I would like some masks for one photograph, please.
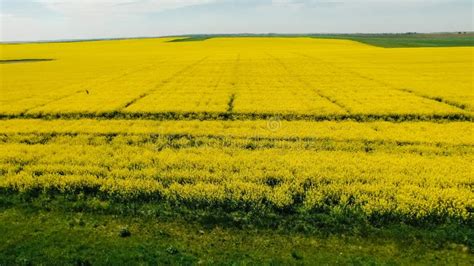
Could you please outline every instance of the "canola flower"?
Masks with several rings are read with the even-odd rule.
[[[429,217],[448,217],[466,220],[473,218],[470,212],[473,206],[472,175],[473,150],[472,137],[460,133],[462,128],[471,129],[471,122],[442,124],[430,123],[397,124],[381,122],[359,128],[359,136],[349,135],[345,138],[336,134],[330,139],[330,132],[349,126],[358,127],[361,123],[345,122],[294,122],[321,129],[307,132],[315,137],[290,138],[283,133],[269,138],[241,135],[215,136],[206,130],[211,124],[218,125],[215,121],[202,122],[186,121],[166,122],[171,133],[172,124],[190,124],[179,133],[150,135],[150,131],[143,131],[143,125],[159,123],[147,121],[88,121],[99,126],[91,127],[84,123],[81,133],[66,124],[78,125],[76,121],[34,121],[29,126],[26,120],[14,131],[14,125],[4,128],[0,155],[1,189],[25,192],[38,189],[46,192],[75,193],[83,191],[98,191],[113,198],[134,199],[153,197],[176,202],[202,202],[206,204],[226,204],[258,206],[270,205],[276,208],[286,208],[298,205],[308,211],[319,209],[335,210],[342,207],[359,208],[366,215],[396,215],[418,219]],[[394,131],[397,126],[406,131],[403,142],[383,133]],[[245,132],[245,122],[224,122],[226,129],[236,126]],[[34,128],[41,129],[41,122],[49,131],[31,133]],[[380,138],[364,133],[381,131]],[[118,126],[126,132],[106,131]],[[453,125],[451,137],[444,130]],[[250,132],[257,122],[246,125]],[[51,125],[56,124],[62,133],[57,132]],[[328,132],[326,138],[320,131],[325,128]],[[429,137],[441,134],[438,139]],[[111,128],[103,127],[110,122]],[[297,128],[298,133],[306,132]],[[135,122],[142,127],[134,127]]]
[[[420,220],[433,218],[472,221],[474,202],[472,171],[474,155],[472,64],[472,47],[382,49],[350,41],[301,38],[217,38],[201,42],[170,43],[170,38],[155,39],[46,44],[1,45],[1,59],[48,58],[55,60],[31,63],[0,64],[1,78],[0,119],[0,192],[88,193],[119,200],[155,200],[186,204],[229,205],[239,208],[256,208],[297,209],[302,212],[339,212],[348,208],[369,217],[387,216]],[[404,122],[372,121],[396,116],[406,116]],[[310,121],[312,116],[329,119],[348,116],[344,121]],[[135,119],[158,114],[163,121]],[[189,119],[185,114],[202,114],[203,121]],[[361,122],[349,120],[357,115],[366,119]],[[429,121],[416,121],[413,117],[427,117]]]
[[[158,39],[46,44],[1,45],[0,59],[49,58],[55,60],[35,63],[0,64],[0,70],[2,74],[0,115],[85,113],[96,114],[107,112],[136,113],[203,113],[280,114],[333,115],[351,114],[364,115],[471,115],[474,104],[472,57],[464,56],[472,53],[472,47],[383,49],[345,40],[329,40],[305,38],[217,38],[200,42],[188,42],[172,43],[168,37]]]

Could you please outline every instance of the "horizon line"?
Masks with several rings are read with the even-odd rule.
[[[0,41],[0,44],[17,44],[40,43],[52,43],[75,42],[101,41],[116,40],[150,39],[158,38],[187,37],[206,36],[213,37],[217,37],[221,36],[226,37],[248,37],[271,36],[293,36],[297,37],[314,36],[343,35],[410,35],[421,34],[419,35],[428,34],[472,34],[474,31],[470,30],[460,30],[458,31],[423,32],[384,32],[370,33],[358,32],[348,33],[350,32],[339,33],[335,32],[331,33],[278,33],[274,32],[260,33],[203,33],[181,34],[173,35],[135,36],[112,37],[86,38],[80,38],[52,39],[17,41]]]

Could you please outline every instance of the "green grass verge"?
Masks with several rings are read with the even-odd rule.
[[[37,197],[27,197],[16,195],[1,195],[0,200],[0,233],[5,241],[0,241],[0,264],[72,264],[79,265],[102,264],[199,264],[337,264],[350,265],[445,264],[473,265],[472,242],[473,229],[454,224],[431,227],[416,227],[400,224],[383,227],[369,227],[355,223],[350,216],[341,221],[334,217],[312,217],[320,222],[319,227],[308,228],[301,219],[276,213],[229,212],[217,209],[206,209],[167,205],[159,203],[121,203],[80,196],[61,196],[41,195]]]

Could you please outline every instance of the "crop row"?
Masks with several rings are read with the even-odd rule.
[[[91,119],[69,120],[46,120],[22,119],[0,120],[0,134],[66,134],[75,135],[84,133],[109,135],[120,134],[138,134],[149,135],[150,137],[163,135],[204,136],[210,136],[234,138],[248,138],[293,139],[297,140],[312,139],[317,140],[326,139],[338,141],[356,140],[361,141],[375,141],[442,144],[461,145],[474,145],[474,123],[466,122],[434,123],[430,122],[408,122],[400,123],[380,122],[360,123],[348,121],[337,122],[333,121],[316,122],[300,121],[286,121],[273,117],[275,119],[250,121],[159,121],[137,120],[101,120]]]
[[[450,219],[471,220],[474,201],[472,174],[473,153],[471,148],[439,146],[440,150],[459,150],[446,156],[434,153],[396,152],[389,149],[361,150],[357,143],[345,143],[348,152],[344,148],[331,150],[305,146],[294,148],[295,144],[258,147],[267,140],[256,141],[257,148],[235,145],[190,145],[190,138],[177,138],[173,146],[160,146],[155,143],[127,142],[141,136],[120,136],[95,142],[78,135],[75,140],[61,138],[45,143],[32,143],[16,142],[14,136],[7,136],[7,142],[0,145],[0,186],[3,191],[26,193],[41,191],[48,193],[88,193],[113,199],[128,200],[143,200],[150,199],[187,204],[228,205],[238,207],[270,207],[280,209],[300,209],[307,212],[316,211],[332,212],[345,208],[354,209],[367,216],[382,215],[397,217],[401,219]],[[427,145],[422,149],[430,150],[436,147]],[[307,143],[318,142],[309,139]]]
[[[115,133],[105,134],[51,133],[41,134],[0,134],[0,143],[7,144],[27,144],[31,145],[40,144],[59,144],[99,146],[104,145],[124,145],[139,146],[146,149],[159,151],[167,149],[176,150],[180,149],[205,147],[210,148],[229,148],[253,150],[274,149],[296,150],[330,151],[364,152],[368,153],[379,152],[392,153],[410,153],[424,155],[438,155],[445,156],[469,154],[474,152],[474,146],[465,144],[436,143],[380,140],[370,140],[358,139],[344,140],[309,138],[271,138],[258,136],[246,137],[234,137],[210,135],[204,136],[180,135],[119,134]]]

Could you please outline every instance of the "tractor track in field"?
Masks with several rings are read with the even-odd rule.
[[[396,87],[391,84],[381,80],[364,75],[356,71],[342,67],[333,63],[328,62],[315,57],[300,53],[294,53],[294,54],[324,63],[336,69],[346,72],[363,79],[377,83],[387,88],[405,93],[421,98],[445,104],[458,109],[465,111],[468,107],[466,105],[445,99],[441,97],[433,97],[425,95],[420,94],[410,89]]]
[[[22,113],[26,114],[32,110],[46,106],[52,103],[60,101],[67,98],[71,97],[80,93],[86,93],[87,90],[78,90],[71,93],[67,94],[48,101],[44,103],[40,104],[24,110]]]
[[[322,98],[328,101],[337,106],[341,109],[346,113],[350,113],[349,109],[344,105],[321,92],[320,90],[316,88],[311,84],[303,79],[298,75],[297,75],[290,70],[286,64],[279,59],[268,53],[265,53],[276,62],[293,78],[301,84],[309,88],[310,88],[318,95]]]
[[[239,64],[241,59],[241,55],[239,54],[238,54],[235,60],[232,69],[233,67],[231,86],[232,87],[231,92],[227,105],[227,113],[232,113],[234,112],[235,102],[237,95],[237,90],[236,90],[238,82],[238,78],[240,69]]]
[[[401,91],[415,95],[415,96],[442,103],[464,110],[468,110],[468,106],[467,105],[452,101],[446,99],[441,97],[434,97],[425,95],[418,93],[413,90],[409,89],[399,89],[397,90]]]
[[[188,65],[187,65],[176,72],[166,79],[162,80],[161,83],[158,84],[154,87],[148,90],[141,94],[137,97],[133,99],[128,102],[122,107],[118,109],[119,112],[134,104],[138,101],[142,99],[151,94],[163,86],[164,86],[173,80],[187,72],[193,69],[200,64],[206,60],[210,56],[205,56],[199,60]]]
[[[85,88],[81,89],[80,89],[68,94],[57,97],[48,101],[44,103],[33,106],[22,111],[22,113],[27,113],[38,108],[41,108],[53,103],[69,98],[81,93],[85,93],[89,94],[89,86],[85,84],[79,83],[77,83],[73,85],[76,86],[81,86]],[[148,64],[148,65],[134,69],[131,71],[126,71],[115,76],[111,77],[108,78],[103,81],[100,81],[102,83],[107,84],[108,82],[115,81],[119,80],[139,72],[148,70],[154,67],[156,65],[152,64]],[[94,78],[94,82],[98,83],[101,78],[105,78],[104,77],[100,77],[95,79]],[[166,62],[166,60],[161,60],[160,63]]]

